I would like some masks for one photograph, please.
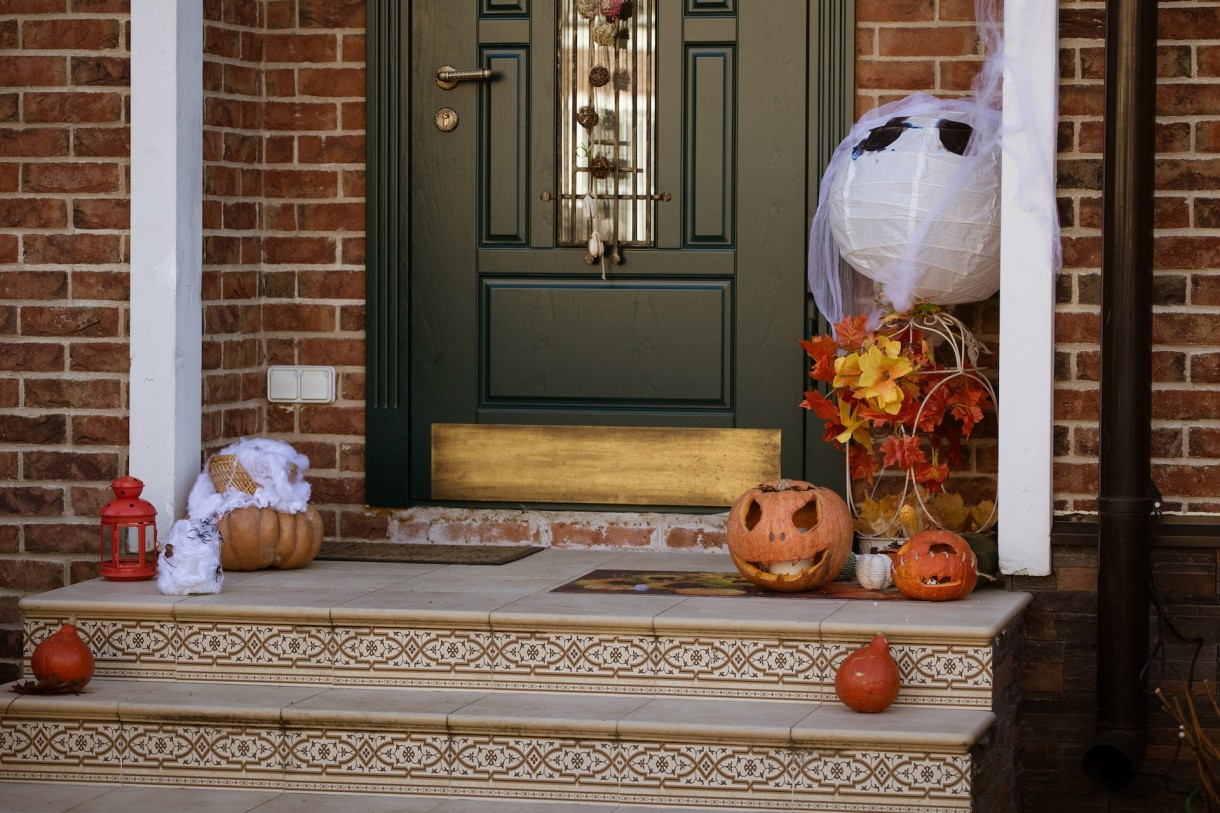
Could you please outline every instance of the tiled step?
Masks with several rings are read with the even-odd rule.
[[[169,597],[158,594],[151,582],[120,583],[96,580],[24,599],[27,657],[35,644],[74,614],[96,657],[98,677],[375,687],[427,687],[472,690],[521,690],[834,702],[833,678],[841,659],[880,632],[887,634],[902,676],[898,705],[994,708],[1008,685],[1016,646],[1015,626],[1029,596],[983,588],[964,600],[945,603],[851,600],[555,593],[553,589],[595,569],[735,571],[727,556],[548,550],[503,566],[454,566],[316,562],[301,570],[227,574],[223,592],[215,596]]]
[[[991,781],[994,760],[983,753],[995,716],[985,709],[906,706],[871,715],[853,713],[837,703],[682,698],[610,693],[594,695],[447,689],[274,686],[98,679],[81,696],[3,696],[0,730],[0,779],[23,780],[172,784],[282,792],[409,794],[412,805],[463,797],[580,803],[665,805],[762,810],[950,811],[999,809],[977,805],[971,794]]]

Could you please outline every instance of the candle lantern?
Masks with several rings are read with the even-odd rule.
[[[128,476],[117,479],[110,484],[116,498],[103,507],[100,513],[100,570],[103,577],[114,580],[140,580],[154,578],[157,572],[157,537],[155,519],[156,511],[150,503],[140,498],[144,485],[139,479]]]

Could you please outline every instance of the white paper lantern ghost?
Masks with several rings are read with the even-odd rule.
[[[197,520],[180,520],[174,523],[168,536],[161,548],[158,559],[157,588],[163,595],[190,595],[220,593],[224,575],[220,559],[221,536],[215,524],[208,519]]]
[[[838,167],[827,200],[830,227],[841,255],[855,270],[880,284],[896,308],[903,311],[919,299],[942,305],[984,300],[999,290],[999,148],[978,155],[965,151],[973,132],[967,123],[950,117],[897,116],[874,128],[841,157],[846,165]]]

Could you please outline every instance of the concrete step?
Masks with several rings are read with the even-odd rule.
[[[788,810],[942,811],[1003,808],[975,806],[976,789],[992,787],[998,763],[986,739],[997,719],[991,711],[972,708],[896,706],[880,714],[857,714],[836,703],[684,697],[447,689],[324,687],[308,685],[261,685],[101,678],[80,695],[35,696],[6,693],[0,701],[0,778],[10,781],[169,784],[277,792],[401,794],[413,805],[452,804],[445,799],[469,798],[602,804],[607,811],[626,804]]]
[[[223,592],[214,596],[170,597],[158,594],[152,582],[123,583],[95,580],[23,599],[27,658],[37,643],[73,615],[96,657],[98,677],[320,686],[425,687],[476,691],[506,690],[834,702],[833,679],[841,659],[881,632],[887,635],[901,674],[900,706],[941,706],[992,710],[1002,703],[1013,672],[1017,625],[1029,595],[983,588],[964,600],[943,603],[799,598],[552,592],[597,568],[651,573],[659,570],[736,572],[727,555],[548,550],[502,566],[384,564],[318,561],[301,570],[227,574]]]

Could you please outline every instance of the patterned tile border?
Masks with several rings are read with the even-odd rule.
[[[491,688],[496,687],[564,691],[654,692],[659,694],[794,699],[833,698],[833,677],[841,660],[859,644],[798,640],[600,633],[498,631],[494,630],[238,623],[222,621],[101,620],[81,618],[77,625],[97,657],[97,676],[158,677],[191,680],[221,679],[252,682],[273,681],[322,684]],[[990,646],[891,644],[903,680],[899,703],[990,707],[993,697],[993,655]],[[58,621],[27,617],[25,624],[27,659],[34,645],[58,626]]]
[[[51,721],[7,718],[0,727],[0,778],[148,782],[188,781],[197,786],[234,786],[280,790],[402,792],[553,800],[684,804],[712,807],[748,804],[779,809],[842,811],[963,811],[971,809],[972,757],[967,755],[856,750],[815,750],[753,745],[634,741],[427,732],[334,729],[148,722]]]

